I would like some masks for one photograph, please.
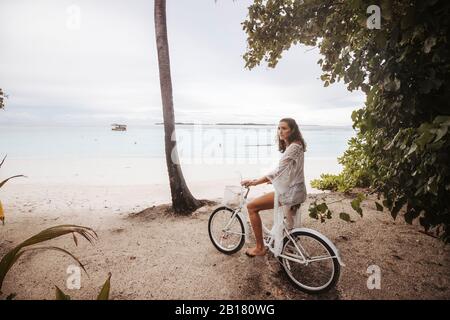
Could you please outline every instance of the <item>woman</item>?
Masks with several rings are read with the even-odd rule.
[[[264,245],[261,219],[259,215],[260,210],[274,209],[274,201],[278,198],[278,205],[285,206],[289,206],[291,214],[296,212],[299,207],[306,199],[306,189],[304,179],[304,151],[306,151],[306,145],[298,126],[294,119],[290,118],[284,118],[280,120],[278,128],[278,143],[279,151],[284,153],[280,160],[277,168],[268,174],[258,179],[241,181],[241,184],[245,186],[255,186],[263,183],[270,182],[273,184],[275,191],[256,198],[247,204],[247,209],[252,226],[256,241],[256,247],[247,249],[246,254],[251,257],[265,255],[266,249]]]

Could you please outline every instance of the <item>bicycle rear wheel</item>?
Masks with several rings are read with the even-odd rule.
[[[214,246],[221,252],[227,254],[232,254],[239,251],[245,243],[245,231],[243,223],[241,219],[238,215],[233,216],[234,211],[231,208],[223,206],[216,209],[209,218],[208,227],[209,236]]]
[[[282,254],[297,259],[301,260],[298,249],[300,249],[305,258],[307,263],[302,263],[290,260],[283,257],[280,260],[284,270],[293,284],[302,291],[309,293],[319,293],[327,291],[333,287],[337,283],[340,273],[340,265],[337,257],[337,253],[322,239],[316,235],[305,231],[297,231],[290,234],[297,247],[296,247],[291,239],[285,236],[282,252]]]

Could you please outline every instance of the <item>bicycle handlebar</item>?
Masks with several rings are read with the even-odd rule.
[[[250,186],[245,186],[245,187],[247,190],[245,194],[244,199],[247,198],[248,194],[250,190]]]

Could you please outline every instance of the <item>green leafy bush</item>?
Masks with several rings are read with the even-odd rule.
[[[343,175],[341,174],[337,175],[331,174],[321,174],[319,179],[314,179],[310,182],[312,187],[318,189],[322,190],[339,191],[347,191],[348,189],[344,187],[343,179]]]
[[[375,174],[369,166],[369,162],[366,156],[367,152],[364,148],[368,147],[357,137],[353,137],[348,142],[348,148],[341,157],[338,158],[338,162],[343,165],[343,171],[339,174],[321,174],[320,179],[315,179],[311,181],[311,186],[318,189],[343,192],[347,192],[355,187],[366,188],[370,186],[370,182],[374,178]]]
[[[335,188],[368,185],[384,197],[383,204],[395,219],[401,209],[405,209],[405,220],[410,223],[417,217],[426,230],[434,229],[446,242],[450,241],[450,135],[449,131],[450,111],[450,52],[448,39],[450,19],[450,2],[445,0],[383,0],[375,2],[368,0],[331,1],[316,0],[302,1],[277,0],[256,0],[249,8],[248,19],[242,23],[247,35],[248,48],[244,56],[247,68],[253,68],[265,60],[271,68],[276,66],[283,52],[298,43],[318,47],[323,57],[318,62],[323,72],[321,78],[326,86],[337,81],[344,81],[350,91],[360,89],[366,93],[366,105],[352,113],[353,127],[358,133],[340,160],[345,168],[339,177],[327,176],[321,185]],[[377,3],[381,8],[381,29],[368,29],[366,23],[368,18],[367,7]]]

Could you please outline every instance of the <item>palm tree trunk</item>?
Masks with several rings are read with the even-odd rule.
[[[3,109],[4,107],[4,100],[5,96],[2,89],[0,87],[0,109]]]
[[[190,213],[202,206],[202,202],[194,198],[187,186],[183,176],[178,157],[176,142],[174,113],[172,91],[169,50],[167,33],[166,14],[166,0],[155,0],[154,17],[159,69],[161,93],[162,98],[163,114],[165,137],[165,150],[172,200],[172,204],[174,212],[184,214]]]

